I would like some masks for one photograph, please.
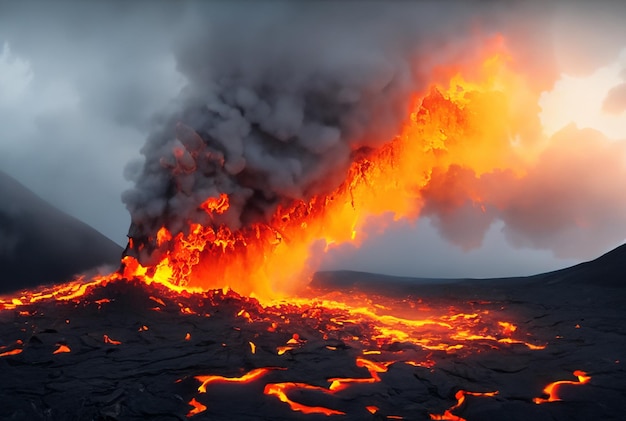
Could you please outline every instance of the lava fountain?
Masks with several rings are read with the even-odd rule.
[[[199,199],[193,215],[200,223],[189,220],[175,231],[166,223],[158,227],[156,222],[164,220],[163,214],[151,221],[152,231],[145,235],[145,222],[133,222],[121,272],[126,279],[137,276],[181,286],[204,289],[229,287],[243,294],[264,298],[280,297],[298,292],[315,268],[315,249],[324,250],[346,242],[361,243],[365,224],[382,224],[382,216],[413,219],[437,206],[443,214],[463,205],[469,200],[474,211],[482,214],[493,213],[492,208],[502,205],[474,180],[492,177],[513,184],[530,170],[547,141],[542,135],[537,112],[538,106],[526,79],[508,68],[512,58],[501,52],[490,52],[476,64],[470,78],[454,67],[439,69],[435,79],[444,80],[430,85],[424,92],[409,93],[411,106],[406,111],[406,119],[398,135],[378,148],[360,147],[350,151],[351,163],[345,171],[344,181],[333,188],[331,179],[327,180],[327,192],[295,200],[283,200],[273,203],[271,213],[235,229],[230,226],[231,213],[241,212],[225,191]],[[220,168],[226,165],[223,156],[211,148],[209,140],[183,122],[176,123],[176,146],[160,158],[160,169],[170,174],[169,190],[177,194],[186,188],[182,179],[203,168],[202,159]],[[240,180],[248,176],[237,174]]]

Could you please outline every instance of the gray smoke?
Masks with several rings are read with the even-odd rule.
[[[188,229],[190,222],[214,227],[224,225],[235,231],[256,222],[267,222],[277,206],[331,192],[342,183],[350,164],[359,151],[377,147],[393,139],[406,115],[412,92],[419,92],[432,78],[432,69],[439,64],[471,62],[484,49],[484,40],[502,32],[520,70],[533,80],[538,90],[549,89],[558,76],[565,57],[554,52],[569,49],[568,57],[590,57],[582,66],[576,59],[568,65],[581,75],[607,63],[623,45],[620,19],[610,18],[609,26],[615,35],[599,46],[594,35],[600,18],[607,14],[596,9],[569,7],[567,2],[512,4],[505,2],[403,2],[393,3],[320,2],[190,3],[174,44],[178,69],[188,82],[179,97],[175,111],[163,116],[142,150],[145,160],[128,165],[125,175],[136,184],[122,198],[132,216],[129,238],[149,247],[133,251],[145,265],[155,262],[154,235],[162,225],[175,235]],[[479,247],[483,234],[496,219],[504,220],[513,227],[522,226],[513,212],[502,217],[494,208],[474,209],[470,203],[439,204],[426,189],[426,214],[432,216],[444,235],[467,248]],[[215,198],[226,193],[231,203],[227,212],[209,214],[200,207],[208,198]],[[452,168],[450,173],[434,174],[433,183],[449,184],[467,178],[463,168]],[[571,35],[589,41],[563,47]],[[611,14],[617,17],[625,8],[615,7]],[[473,215],[480,215],[473,225],[466,222]],[[546,248],[544,239],[530,242]]]
[[[411,93],[420,87],[419,63],[422,43],[416,41],[426,37],[434,44],[459,14],[454,3],[439,8],[425,3],[419,7],[398,3],[401,10],[368,3],[358,8],[351,4],[299,3],[295,5],[268,2],[256,15],[245,10],[251,4],[245,3],[210,11],[194,8],[189,30],[179,40],[177,50],[178,69],[189,81],[180,98],[180,109],[162,122],[160,129],[151,135],[142,151],[145,158],[143,165],[135,163],[127,167],[127,176],[136,182],[135,188],[124,193],[123,198],[133,218],[129,237],[149,242],[159,228],[164,225],[174,235],[185,230],[191,222],[215,226],[223,224],[235,230],[254,222],[266,222],[277,206],[332,191],[343,181],[354,154],[361,149],[374,148],[392,139],[406,115]],[[218,198],[223,192],[229,196],[230,208],[222,214],[209,215],[199,206],[208,198]],[[143,262],[150,262],[150,250],[140,256]],[[436,32],[428,22],[433,19],[440,21]]]

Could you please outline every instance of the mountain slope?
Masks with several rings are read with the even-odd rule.
[[[626,287],[626,243],[593,260],[570,267],[546,273],[523,277],[475,279],[448,279],[404,277],[344,270],[334,271],[323,271],[315,273],[312,282],[312,286],[329,290],[337,288],[348,289],[354,288],[375,291],[380,291],[383,285],[386,292],[401,295],[415,293],[423,294],[431,290],[440,295],[442,290],[452,290],[459,293],[468,289],[474,290],[479,287],[488,288],[506,288],[511,285],[515,285],[528,287],[560,284],[574,286]]]
[[[0,172],[0,293],[12,291],[41,284],[58,282],[69,280],[73,275],[104,264],[117,265],[122,252],[121,247],[89,226],[55,208],[37,196],[7,174]]]

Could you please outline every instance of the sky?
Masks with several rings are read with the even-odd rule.
[[[597,256],[626,241],[626,203],[618,194],[626,179],[626,155],[622,146],[626,137],[626,31],[623,27],[626,9],[611,1],[595,7],[568,2],[547,7],[538,2],[516,7],[507,2],[372,2],[357,10],[354,2],[265,3],[187,2],[0,2],[0,168],[59,209],[83,221],[121,245],[125,245],[131,217],[121,197],[133,188],[146,139],[163,135],[163,125],[199,96],[226,95],[237,77],[249,85],[269,75],[276,77],[276,63],[281,63],[278,82],[263,82],[293,84],[298,92],[307,90],[305,79],[321,74],[322,81],[348,86],[347,94],[363,98],[375,82],[389,74],[406,76],[389,91],[376,91],[366,100],[355,99],[354,111],[376,121],[377,137],[385,139],[398,128],[397,115],[372,110],[391,110],[406,89],[423,87],[432,66],[455,59],[463,61],[488,38],[500,33],[542,93],[538,108],[545,135],[563,138],[564,150],[573,150],[586,127],[601,133],[613,152],[596,153],[579,146],[589,159],[577,159],[573,152],[545,163],[537,177],[515,191],[533,207],[531,215],[554,212],[553,226],[570,215],[548,201],[581,208],[592,229],[575,231],[545,229],[545,235],[531,232],[542,227],[511,212],[498,213],[471,246],[449,228],[459,223],[434,210],[413,221],[390,222],[384,232],[373,229],[359,249],[349,245],[335,247],[323,258],[322,269],[351,269],[407,276],[436,277],[486,277],[528,275],[568,266]],[[288,113],[275,113],[262,124],[279,134],[293,126]],[[536,195],[548,181],[563,195]],[[573,121],[578,129],[560,137],[555,135]],[[372,132],[373,122],[353,130]],[[581,174],[595,182],[571,182]],[[140,199],[124,199],[134,207]],[[421,59],[407,64],[411,54]],[[524,209],[521,198],[514,209]],[[324,155],[312,146],[315,157]],[[561,165],[564,171],[550,172]]]

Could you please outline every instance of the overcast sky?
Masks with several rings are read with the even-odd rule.
[[[12,2],[0,0],[0,168],[55,206],[90,225],[123,246],[131,219],[119,196],[133,185],[123,177],[126,165],[141,158],[140,150],[160,117],[169,115],[177,106],[180,92],[201,69],[189,70],[189,59],[181,65],[180,44],[189,45],[203,25],[213,24],[221,30],[239,32],[254,31],[253,16],[274,14],[284,6],[277,2],[261,3],[247,2],[231,8],[223,1],[199,8],[188,2]],[[567,102],[581,104],[582,115],[550,118],[553,133],[575,119],[579,128],[588,127],[603,131],[612,142],[626,139],[626,67],[626,33],[623,29],[624,7],[551,8],[549,14],[532,6],[520,13],[499,2],[476,2],[444,3],[446,7],[423,2],[421,7],[437,19],[424,19],[420,8],[411,8],[417,26],[437,28],[449,44],[482,21],[491,32],[510,31],[513,49],[534,59],[526,68],[552,68],[552,80],[546,82],[546,91],[559,91]],[[536,241],[516,241],[506,234],[506,215],[491,224],[481,246],[466,250],[440,235],[442,221],[435,216],[391,224],[384,234],[372,233],[360,250],[345,245],[330,253],[322,268],[342,268],[394,274],[433,277],[482,277],[532,274],[571,265],[617,246],[626,239],[626,220],[615,218],[613,235],[591,240],[597,246],[562,254],[549,237]],[[623,199],[603,203],[598,218],[626,213]],[[393,17],[403,16],[405,25],[410,18],[389,10],[371,33],[381,33],[394,26]],[[440,45],[431,45],[426,31],[415,31],[415,42],[421,49],[437,51]],[[557,114],[561,103],[546,92],[543,107]],[[324,31],[324,13],[333,13],[328,5],[310,21]],[[611,198],[626,178],[608,180]],[[279,37],[289,39],[292,26],[274,28]],[[379,11],[406,3],[379,3],[373,9]],[[626,174],[626,155],[616,173]],[[345,2],[341,14],[359,3]],[[363,20],[372,19],[371,14],[363,13]],[[236,42],[230,54],[237,56]],[[204,56],[200,42],[198,56]]]

